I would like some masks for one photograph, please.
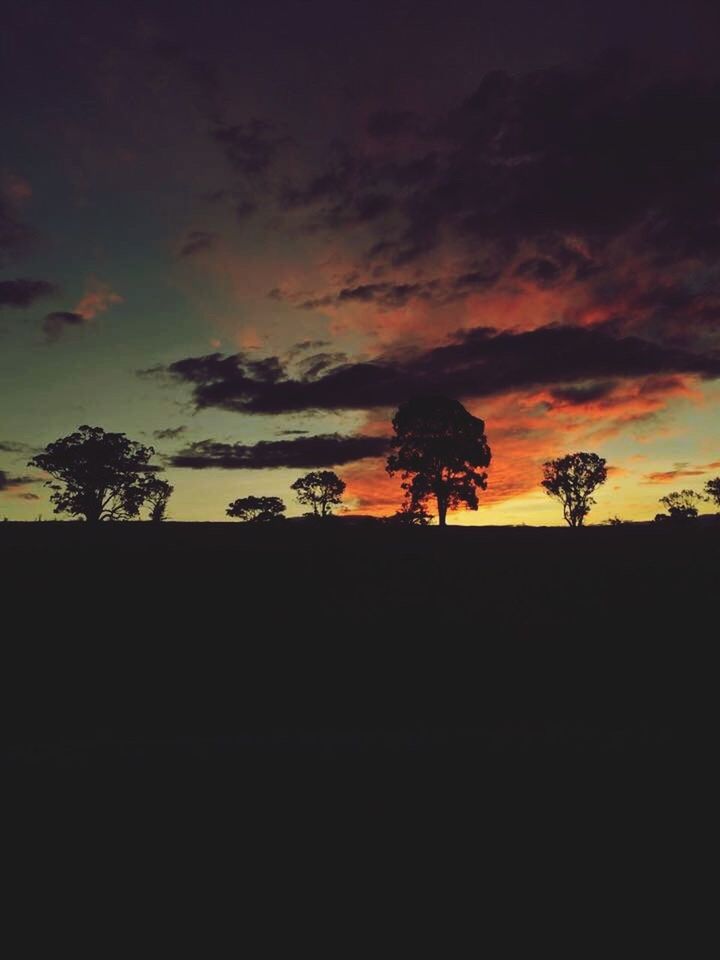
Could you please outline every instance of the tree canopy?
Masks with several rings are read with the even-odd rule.
[[[707,498],[718,506],[720,506],[720,476],[707,481],[704,488]]]
[[[174,487],[167,481],[160,478],[154,475],[149,475],[144,482],[145,502],[150,506],[149,519],[154,522],[161,522],[167,518],[167,505],[171,496],[174,491]]]
[[[491,452],[485,434],[484,421],[470,414],[458,400],[440,396],[415,398],[400,406],[393,417],[395,436],[390,443],[396,450],[388,457],[386,470],[391,476],[400,471],[404,481],[402,485],[413,509],[434,496],[437,502],[439,525],[445,527],[447,511],[463,504],[475,511],[478,507],[477,489],[487,489],[487,473],[482,470],[491,462]]]
[[[270,496],[248,496],[243,498],[239,498],[230,503],[226,511],[227,515],[245,522],[266,522],[285,518],[283,517],[286,507],[281,498]]]
[[[291,489],[295,491],[298,500],[302,505],[311,506],[313,516],[320,518],[326,518],[332,514],[332,506],[341,503],[342,495],[345,489],[346,485],[335,472],[326,470],[324,471],[313,471],[298,479],[291,485]]]
[[[607,480],[606,460],[594,453],[577,452],[546,462],[543,467],[544,475],[542,485],[550,496],[554,496],[562,502],[565,521],[573,528],[581,527],[595,501],[592,495],[596,488]]]
[[[50,497],[56,513],[66,512],[74,516],[82,516],[89,522],[135,518],[153,490],[157,491],[158,487],[149,482],[157,468],[148,463],[154,452],[153,448],[131,440],[124,433],[107,433],[102,428],[83,425],[76,432],[48,444],[44,451],[31,459],[28,465],[44,470],[52,478],[45,483],[53,492]]]

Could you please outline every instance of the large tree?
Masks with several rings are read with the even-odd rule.
[[[319,518],[325,518],[331,515],[333,505],[340,504],[346,485],[334,471],[313,471],[298,479],[291,485],[291,489],[295,491],[298,500],[302,505],[311,506],[313,515]]]
[[[124,433],[106,433],[102,428],[83,425],[76,432],[48,444],[44,451],[31,459],[29,465],[45,471],[50,477],[46,484],[53,492],[50,497],[55,513],[65,512],[93,523],[103,520],[129,519],[137,516],[151,489],[150,479],[156,470],[149,462],[154,452],[153,448],[128,439]]]
[[[394,437],[390,444],[397,449],[388,458],[386,469],[391,476],[400,470],[403,482],[412,509],[432,497],[436,499],[440,526],[445,527],[447,511],[463,503],[471,510],[478,509],[477,489],[487,489],[487,474],[481,469],[490,466],[491,453],[485,434],[484,421],[470,414],[457,400],[439,396],[415,398],[400,406],[393,419]]]
[[[248,496],[243,498],[239,498],[229,504],[225,514],[231,517],[239,519],[244,522],[266,522],[279,519],[284,519],[283,515],[286,508],[284,502],[279,497],[253,496]]]
[[[562,502],[565,521],[573,528],[581,527],[595,500],[592,495],[596,488],[605,482],[607,478],[606,460],[594,453],[578,452],[544,463],[544,477],[542,484],[548,494],[557,498]]]

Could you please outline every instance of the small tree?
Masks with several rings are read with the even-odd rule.
[[[286,509],[284,502],[279,497],[261,497],[249,496],[237,499],[229,504],[226,514],[231,517],[237,518],[244,522],[263,522],[284,519],[283,515]]]
[[[128,519],[137,516],[147,497],[148,483],[156,469],[148,463],[154,452],[153,448],[128,439],[124,433],[106,433],[102,428],[83,425],[74,433],[49,444],[44,451],[31,459],[28,465],[44,470],[52,479],[45,482],[53,492],[50,498],[54,504],[54,513],[65,512],[75,516],[83,516],[87,522],[95,523],[104,520]]]
[[[597,487],[605,482],[607,478],[606,460],[594,453],[578,452],[547,462],[543,465],[544,477],[542,485],[550,496],[554,496],[562,502],[565,521],[573,528],[580,528],[595,501],[592,494]]]
[[[707,481],[704,490],[708,500],[715,503],[718,506],[720,506],[720,476]]]
[[[333,471],[313,471],[298,479],[291,485],[291,489],[295,491],[299,503],[306,506],[312,506],[312,515],[317,518],[326,518],[331,515],[333,505],[340,504],[346,485]]]
[[[701,495],[690,489],[673,492],[659,499],[659,502],[664,505],[668,512],[670,519],[676,521],[684,521],[694,519],[698,516],[698,508],[704,499]]]
[[[470,414],[457,400],[438,396],[417,398],[400,406],[392,419],[395,436],[391,442],[397,451],[388,457],[386,470],[391,475],[400,470],[404,481],[402,485],[413,505],[424,504],[431,496],[437,500],[439,525],[444,528],[448,509],[452,509],[463,503],[472,511],[478,508],[477,488],[487,489],[487,474],[479,469],[490,465],[491,452],[486,439],[484,421]]]
[[[150,505],[149,517],[148,519],[153,522],[163,522],[167,517],[167,504],[175,488],[169,482],[155,476],[149,476],[144,483],[145,491],[145,502]]]

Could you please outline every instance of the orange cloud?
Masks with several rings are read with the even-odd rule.
[[[107,311],[112,305],[124,302],[124,298],[111,290],[108,284],[93,278],[89,282],[87,290],[73,310],[86,320],[93,320],[98,314]]]

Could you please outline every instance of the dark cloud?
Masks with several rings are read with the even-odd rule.
[[[369,236],[365,257],[395,276],[382,284],[363,274],[354,287],[323,291],[299,304],[307,308],[363,302],[389,307],[417,297],[447,298],[471,293],[471,285],[440,283],[435,290],[418,281],[404,290],[398,277],[438,252],[457,260],[481,247],[490,251],[495,269],[477,278],[487,286],[514,275],[543,288],[586,281],[616,267],[617,245],[623,243],[626,257],[643,257],[662,278],[663,265],[690,257],[711,263],[720,251],[720,83],[707,77],[653,73],[624,55],[610,55],[588,67],[543,69],[524,74],[488,73],[472,95],[442,116],[419,116],[409,111],[384,111],[371,115],[367,127],[375,142],[369,151],[334,143],[326,164],[295,184],[285,186],[278,199],[284,210],[305,211],[307,228],[343,231],[350,225],[365,225]]]
[[[47,340],[51,342],[57,341],[63,334],[66,329],[70,327],[74,327],[83,326],[87,321],[85,317],[78,313],[70,311],[56,311],[47,314],[43,321],[42,327]]]
[[[417,115],[410,111],[392,111],[384,110],[372,114],[368,119],[366,127],[368,133],[373,137],[380,139],[386,139],[408,134],[413,134],[418,130],[419,122]]]
[[[238,221],[242,222],[248,219],[257,211],[258,207],[257,202],[247,199],[237,199],[235,205],[235,214]]]
[[[160,429],[153,431],[153,435],[156,439],[165,440],[175,439],[183,433],[187,431],[187,425],[182,425],[174,428],[171,427]]]
[[[535,257],[523,261],[515,268],[515,275],[535,281],[538,286],[545,287],[554,286],[559,280],[561,276],[561,269],[558,264],[547,258]]]
[[[519,333],[480,328],[459,333],[452,343],[422,351],[380,354],[371,360],[339,364],[318,377],[291,377],[282,362],[274,356],[258,363],[244,354],[192,357],[177,361],[163,371],[178,380],[192,385],[196,408],[215,407],[239,412],[272,414],[308,410],[365,409],[394,406],[416,395],[437,394],[466,398],[481,397],[541,386],[572,386],[582,382],[683,373],[708,378],[720,377],[720,353],[710,352],[703,354],[659,344],[633,336],[617,337],[609,329],[559,326],[550,326]]]
[[[210,232],[197,230],[189,233],[180,251],[180,256],[185,257],[192,256],[198,253],[212,249],[216,244],[219,238],[217,234]]]
[[[275,126],[267,121],[253,119],[246,123],[234,124],[219,123],[211,132],[211,138],[219,144],[232,168],[237,172],[247,177],[254,177],[264,173],[269,169],[276,157],[281,146],[288,142],[288,138],[280,134]]]
[[[487,271],[477,270],[453,277],[410,283],[377,282],[342,288],[336,293],[305,300],[297,304],[301,309],[314,310],[333,305],[340,306],[354,303],[361,304],[372,304],[381,310],[388,310],[400,308],[415,300],[430,302],[437,304],[447,304],[462,298],[475,291],[491,286],[499,278],[499,273],[493,270]]]
[[[23,442],[11,441],[0,441],[0,452],[23,454],[30,454],[35,452],[35,448]]]
[[[330,353],[324,352],[305,357],[298,365],[299,369],[304,379],[310,380],[314,380],[321,374],[334,367],[336,367],[347,362],[348,358],[347,354],[340,352]]]
[[[6,306],[24,308],[30,306],[38,300],[56,293],[58,288],[53,284],[46,281],[21,278],[11,280],[0,281],[0,307]]]
[[[171,466],[195,469],[215,468],[230,469],[311,468],[337,466],[368,458],[382,456],[388,451],[388,438],[369,436],[342,436],[338,434],[328,434],[285,440],[261,441],[253,445],[223,443],[210,440],[196,442],[172,457],[169,462]]]
[[[12,476],[0,469],[0,492],[10,491],[30,484],[38,482],[37,479],[29,476]]]
[[[613,393],[617,385],[616,381],[601,381],[581,385],[552,389],[551,394],[552,398],[563,404],[574,405],[581,405],[604,399]]]
[[[300,341],[294,344],[292,350],[296,352],[300,352],[315,349],[320,349],[326,346],[330,345],[330,341],[324,340],[303,340],[305,341]]]

